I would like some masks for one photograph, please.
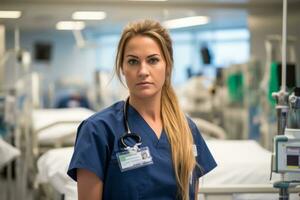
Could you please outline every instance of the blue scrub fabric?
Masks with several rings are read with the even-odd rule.
[[[120,101],[102,111],[95,114],[86,120],[82,122],[78,129],[74,151],[67,174],[73,179],[77,181],[77,176],[76,172],[78,168],[89,170],[97,175],[104,182],[103,195],[103,200],[172,200],[177,199],[177,188],[174,170],[172,163],[171,150],[169,142],[166,134],[163,130],[159,139],[156,134],[136,110],[130,105],[128,109],[128,122],[131,131],[140,135],[142,140],[142,147],[147,146],[153,159],[153,164],[123,172],[119,169],[116,153],[122,151],[119,144],[119,139],[125,132],[123,108],[124,106],[124,101]],[[216,167],[216,163],[200,133],[195,124],[189,118],[188,121],[193,135],[198,154],[196,161],[202,167],[194,170],[190,187],[190,199],[194,199],[194,191],[196,180]]]

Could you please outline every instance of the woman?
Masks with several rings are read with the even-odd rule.
[[[118,47],[115,70],[120,80],[124,75],[129,92],[129,97],[126,102],[122,101],[116,103],[86,120],[79,126],[74,153],[70,164],[68,173],[70,177],[77,181],[79,199],[100,200],[131,200],[142,199],[163,200],[180,199],[184,200],[196,199],[198,178],[213,169],[216,164],[203,139],[194,123],[183,114],[179,107],[175,93],[171,85],[171,76],[173,64],[173,53],[171,40],[167,31],[157,21],[145,20],[129,24],[123,31]]]

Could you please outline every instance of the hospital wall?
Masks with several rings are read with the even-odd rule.
[[[260,8],[250,9],[249,12],[248,21],[248,25],[251,37],[250,40],[250,49],[251,55],[259,60],[264,68],[266,61],[266,57],[265,40],[268,35],[282,35],[282,9],[283,8],[279,7],[271,9]],[[293,5],[288,7],[288,16],[287,31],[288,35],[293,36],[297,38],[296,47],[295,45],[296,50],[297,64],[298,62],[297,71],[297,85],[300,86],[300,65],[299,67],[300,61],[300,37],[299,39],[300,31],[300,11],[299,13],[300,8],[300,4]]]
[[[93,74],[97,66],[97,58],[95,49],[90,48],[82,49],[77,48],[76,45],[75,40],[71,31],[24,31],[20,30],[20,44],[21,48],[31,52],[32,58],[32,70],[38,72],[43,75],[43,85],[46,85],[54,81],[61,79],[66,79],[72,77],[76,77],[82,79],[88,83],[91,83],[93,80]],[[49,62],[42,61],[36,61],[34,57],[35,53],[34,46],[36,42],[48,42],[52,45],[51,56]],[[14,42],[13,32],[7,32],[6,37],[6,50],[14,48]]]

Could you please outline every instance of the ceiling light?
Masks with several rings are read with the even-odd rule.
[[[72,14],[72,18],[75,20],[101,20],[105,18],[106,18],[106,13],[101,11],[77,11]]]
[[[163,24],[166,28],[173,29],[186,27],[199,25],[203,25],[208,23],[209,22],[209,18],[205,16],[195,16],[193,17],[189,17],[176,19],[172,20],[168,20],[164,22],[163,23]]]
[[[21,11],[0,11],[0,18],[9,18],[13,19],[20,18],[21,16]]]
[[[85,23],[81,21],[61,21],[56,24],[56,29],[59,30],[81,30],[85,28]]]

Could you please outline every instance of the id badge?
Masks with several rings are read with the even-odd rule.
[[[143,148],[131,149],[120,152],[116,154],[118,162],[121,172],[146,166],[152,164],[153,164],[152,156],[151,155],[148,147],[141,147]]]

